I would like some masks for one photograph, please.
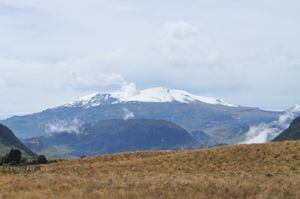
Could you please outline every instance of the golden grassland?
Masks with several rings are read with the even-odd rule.
[[[9,174],[0,174],[0,198],[128,198],[300,198],[300,142],[285,142],[257,145],[250,145],[228,146],[206,149],[185,151],[145,152],[98,156],[99,157],[67,161],[42,166],[40,171],[31,173]]]

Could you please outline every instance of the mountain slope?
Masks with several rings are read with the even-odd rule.
[[[26,142],[29,147],[37,151],[43,150],[46,151],[51,151],[55,150],[59,151],[63,148],[69,150],[69,155],[76,156],[86,155],[90,156],[100,154],[134,151],[149,150],[181,149],[186,148],[198,147],[199,143],[187,132],[182,128],[174,123],[160,120],[104,120],[81,126],[76,132],[57,132],[49,136],[31,139],[28,139]]]
[[[56,129],[71,129],[76,126],[101,120],[120,119],[126,119],[130,118],[139,119],[150,119],[165,120],[173,122],[181,126],[196,137],[207,138],[205,142],[208,146],[220,143],[226,143],[228,144],[242,142],[245,138],[245,134],[248,130],[250,125],[256,125],[263,122],[268,123],[278,119],[283,112],[267,111],[256,108],[237,106],[218,99],[197,96],[184,91],[175,90],[163,88],[152,88],[135,93],[125,92],[105,93],[88,96],[74,102],[33,114],[9,118],[0,122],[8,126],[15,132],[18,137],[25,138],[44,136]],[[199,132],[205,133],[199,137]]]
[[[29,156],[31,156],[36,155],[30,150],[16,137],[10,129],[5,126],[1,124],[0,125],[0,156],[6,154],[11,148],[15,148],[19,149]]]
[[[274,141],[280,141],[295,140],[299,140],[300,138],[300,117],[298,117],[294,120],[293,120],[289,127],[289,128],[284,131],[273,140]]]

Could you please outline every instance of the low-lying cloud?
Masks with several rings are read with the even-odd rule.
[[[70,133],[79,134],[81,133],[80,126],[83,124],[77,119],[75,119],[69,122],[64,120],[61,120],[53,122],[49,122],[46,126],[46,133],[49,135],[57,134],[62,133]]]
[[[246,134],[246,140],[241,143],[243,144],[262,143],[269,142],[267,141],[271,140],[277,136],[281,131],[282,130],[276,127],[272,127],[268,124],[259,124],[261,125],[254,126],[250,126],[250,128],[248,132]]]
[[[279,119],[268,124],[264,123],[257,125],[251,126],[246,134],[246,138],[241,144],[265,143],[274,139],[277,136],[284,130],[288,128],[293,119],[300,115],[300,106],[296,106],[288,110],[278,118]]]
[[[126,120],[134,118],[134,113],[130,111],[126,108],[123,108],[124,115],[123,119]]]

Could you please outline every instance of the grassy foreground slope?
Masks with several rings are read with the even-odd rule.
[[[219,147],[208,149],[185,151],[153,152],[147,152],[99,156],[94,158],[90,158],[61,162],[44,166],[40,171],[30,174],[0,175],[0,198],[300,198],[300,142],[284,142],[258,145],[247,145]]]

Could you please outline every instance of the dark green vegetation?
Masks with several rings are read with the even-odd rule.
[[[20,166],[21,165],[41,164],[45,164],[48,162],[47,158],[43,155],[38,155],[33,152],[24,145],[14,134],[10,129],[5,126],[0,124],[0,165]]]
[[[85,107],[67,107],[63,106],[52,109],[49,109],[39,113],[23,116],[14,117],[1,121],[11,128],[15,132],[18,137],[27,138],[45,136],[50,124],[54,125],[62,121],[67,124],[72,124],[73,120],[78,120],[82,124],[95,122],[100,120],[119,119],[123,119],[124,115],[124,108],[134,113],[134,119],[150,119],[165,120],[174,122],[193,134],[198,141],[207,145],[214,145],[220,143],[225,143],[230,144],[239,142],[245,140],[245,133],[248,131],[249,125],[271,122],[278,119],[282,112],[274,112],[261,110],[257,108],[241,107],[231,107],[219,105],[213,105],[200,102],[186,103],[173,102],[167,103],[134,102],[126,103],[112,103],[114,99],[106,98],[104,95],[100,105],[87,108]]]
[[[22,143],[14,134],[10,129],[5,126],[0,124],[0,156],[7,153],[13,148],[21,150],[24,155],[30,157],[36,155]]]
[[[20,163],[24,163],[28,160],[24,159],[23,158],[21,162],[21,151],[17,149],[12,149],[10,152],[1,158],[0,164],[6,164],[15,165],[19,165]]]
[[[300,117],[297,118],[290,124],[289,128],[284,131],[278,136],[272,141],[280,141],[295,140],[299,140],[300,138]]]
[[[84,125],[80,127],[79,132],[65,132],[55,133],[50,136],[29,139],[25,140],[27,145],[36,152],[52,151],[52,154],[47,154],[47,156],[59,158],[62,157],[75,156],[79,157],[84,155],[91,156],[99,154],[106,154],[110,153],[134,151],[153,150],[182,149],[186,149],[198,147],[200,145],[189,133],[179,126],[171,122],[160,120],[105,120]]]
[[[28,158],[24,157],[22,157],[22,153],[20,150],[16,149],[11,149],[7,154],[2,157],[0,157],[0,165],[20,166],[24,165],[47,164],[48,162],[47,158],[43,155],[40,155]]]

